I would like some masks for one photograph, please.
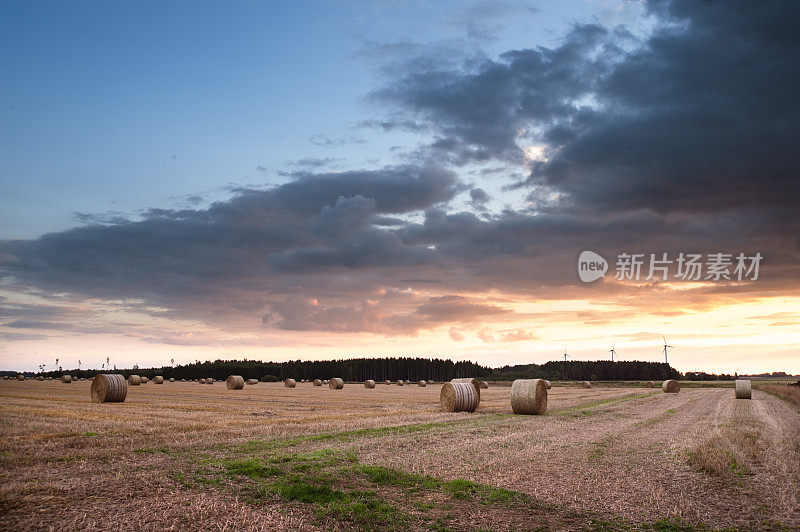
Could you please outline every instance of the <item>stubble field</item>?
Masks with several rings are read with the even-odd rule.
[[[294,389],[264,382],[239,391],[227,390],[224,382],[207,385],[185,382],[130,386],[124,404],[93,404],[89,397],[90,382],[0,381],[0,511],[3,529],[354,529],[646,529],[663,530],[718,529],[800,529],[800,411],[791,403],[755,389],[752,400],[735,400],[731,388],[685,388],[678,394],[664,394],[659,389],[557,385],[549,391],[547,416],[513,416],[507,386],[482,390],[481,406],[475,414],[438,411],[439,384],[426,387],[347,384],[341,391],[299,383]]]

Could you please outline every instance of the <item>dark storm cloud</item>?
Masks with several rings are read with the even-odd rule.
[[[455,69],[450,63],[405,73],[373,95],[381,101],[410,110],[409,119],[427,121],[440,135],[429,149],[449,154],[455,162],[496,159],[520,162],[524,141],[544,142],[548,159],[532,166],[526,185],[547,185],[581,208],[620,211],[650,208],[660,212],[703,212],[751,206],[794,206],[800,194],[800,153],[794,145],[800,122],[800,104],[795,92],[800,78],[800,34],[791,22],[800,19],[800,5],[796,2],[703,2],[679,0],[671,2],[653,2],[649,8],[658,21],[654,32],[640,43],[622,28],[611,31],[596,25],[577,26],[559,47],[509,51],[494,60],[466,63]]]
[[[470,200],[470,204],[474,209],[484,211],[486,210],[486,204],[490,200],[490,196],[481,188],[473,188],[469,190]]]
[[[596,53],[608,31],[594,24],[574,29],[560,48],[512,51],[502,55],[499,61],[482,58],[470,58],[457,69],[449,61],[440,68],[432,58],[428,61],[434,69],[401,69],[402,76],[394,82],[373,94],[374,98],[408,109],[434,126],[442,136],[431,147],[441,151],[459,152],[462,160],[500,158],[520,161],[522,153],[517,142],[520,132],[533,125],[550,123],[570,117],[578,110],[575,100],[589,91],[607,53],[616,56],[616,49],[599,50],[600,58],[590,61],[589,56]]]
[[[246,290],[263,281],[270,264],[299,266],[304,254],[326,266],[341,265],[355,267],[390,261],[413,261],[419,258],[404,258],[398,238],[371,225],[373,218],[381,225],[399,223],[378,215],[385,213],[400,214],[429,207],[451,199],[460,188],[453,173],[441,170],[393,167],[378,171],[346,172],[335,174],[298,173],[287,183],[265,191],[243,190],[229,200],[215,203],[205,209],[151,209],[142,220],[92,225],[44,235],[38,239],[0,242],[3,271],[8,278],[49,290],[78,291],[91,296],[113,298],[151,297],[160,300],[188,295],[212,295],[231,288]]]

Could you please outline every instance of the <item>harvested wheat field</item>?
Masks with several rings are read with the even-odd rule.
[[[736,401],[731,388],[684,388],[677,395],[647,388],[552,386],[545,416],[512,415],[509,387],[494,385],[483,391],[477,412],[444,413],[439,406],[440,385],[328,388],[307,384],[289,390],[280,382],[234,390],[184,381],[165,386],[130,386],[124,403],[93,403],[88,382],[0,381],[0,504],[5,529],[237,529],[320,530],[343,529],[531,530],[635,529],[686,530],[697,528],[761,529],[800,526],[800,412],[795,405],[755,388],[750,401]]]

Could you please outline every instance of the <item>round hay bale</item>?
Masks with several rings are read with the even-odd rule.
[[[326,379],[322,381],[323,383],[323,385],[328,385],[329,383],[330,382]]]
[[[213,378],[206,378],[205,380],[207,385],[213,385],[214,381],[215,382]]]
[[[444,411],[449,412],[474,412],[478,406],[480,401],[478,390],[473,385],[469,383],[449,382],[444,384],[440,392],[440,403]]]
[[[435,381],[433,380],[428,380],[427,383],[428,384],[430,385],[435,384]]]
[[[226,383],[227,389],[232,390],[240,390],[244,388],[244,384],[245,382],[243,377],[238,375],[231,375],[226,379]]]
[[[45,381],[44,376],[39,375],[38,377],[37,375],[37,380],[40,381]]]
[[[422,380],[418,382],[418,386],[421,387],[426,387],[427,385],[427,381],[423,380]]]
[[[680,390],[680,385],[677,380],[670,379],[663,382],[662,387],[663,392],[668,393],[678,393]]]
[[[406,385],[410,385],[411,383],[411,381],[407,379],[404,381]]]
[[[175,378],[171,377],[170,379],[169,377],[169,382],[172,383],[176,382],[175,381]]]
[[[153,379],[154,384],[162,384],[164,383],[164,379],[163,376],[155,376]]]
[[[374,389],[376,385],[374,380],[369,379],[371,380],[366,380],[364,383],[364,387],[370,389]]]
[[[751,384],[750,380],[746,379],[737,379],[735,382],[735,399],[751,399],[752,392],[751,391]]]
[[[546,387],[548,390],[552,388],[552,384],[551,383],[549,380],[545,380]]]
[[[197,381],[201,384],[205,384],[205,380],[206,379],[202,378]]]
[[[115,402],[124,402],[126,398],[128,383],[122,375],[118,374],[99,374],[93,379],[90,390],[92,401],[96,403]]]
[[[141,378],[140,376],[141,382],[141,384],[145,384],[150,380],[146,377],[142,376]]]
[[[391,385],[391,381],[387,379],[387,380],[384,381],[384,384],[387,385]]]
[[[511,403],[513,414],[541,415],[546,413],[547,406],[547,384],[545,380],[541,379],[518,379],[512,382],[511,395]]]
[[[320,379],[314,379],[312,383],[314,387],[315,386],[319,386],[321,387],[323,383],[322,382]]]
[[[72,381],[72,377],[69,375],[62,375],[61,378],[61,382],[64,383],[71,383]]]
[[[307,381],[306,379],[302,379],[301,382],[302,383],[306,383]]]
[[[17,380],[20,381],[25,381],[26,379],[26,377],[22,374],[18,374],[16,377]]]
[[[3,380],[9,380],[9,376],[7,375],[3,375]]]
[[[289,378],[284,381],[284,386],[288,388],[294,388],[296,385],[296,381],[293,379]]]
[[[342,389],[344,385],[344,383],[343,379],[339,378],[331,378],[329,382],[329,388],[332,389]]]
[[[141,377],[137,375],[130,375],[128,378],[128,384],[132,386],[137,386],[141,384]]]
[[[246,384],[249,385],[254,385],[258,384],[259,381],[256,379],[247,379]]]
[[[655,383],[652,381],[648,381],[645,385],[646,388],[653,388],[655,387]]]
[[[581,387],[584,388],[592,388],[592,384],[588,381],[584,381],[581,383]]]
[[[405,384],[403,380],[397,380],[396,382],[397,386],[404,386],[404,384]]]
[[[481,389],[488,389],[489,385],[487,381],[480,381],[480,385],[479,383]]]

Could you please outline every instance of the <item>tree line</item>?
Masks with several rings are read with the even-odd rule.
[[[240,375],[247,379],[258,379],[262,381],[281,381],[287,378],[299,380],[326,379],[340,377],[346,381],[383,380],[432,380],[440,382],[462,377],[474,377],[482,380],[507,381],[518,379],[544,378],[550,380],[598,380],[602,381],[682,379],[684,375],[665,363],[630,361],[615,362],[609,361],[553,361],[542,364],[519,365],[490,368],[468,361],[456,361],[433,358],[362,358],[320,361],[305,361],[269,362],[250,360],[219,360],[156,368],[132,368],[113,371],[126,376],[136,374],[150,378],[159,375],[168,378],[193,380],[210,377],[216,380],[224,380],[230,375]],[[42,375],[58,377],[63,373],[84,378],[92,377],[101,371],[88,369],[46,372]],[[704,374],[705,380],[732,379],[730,375],[719,376]]]

